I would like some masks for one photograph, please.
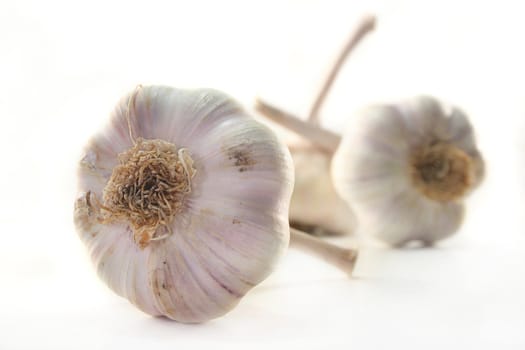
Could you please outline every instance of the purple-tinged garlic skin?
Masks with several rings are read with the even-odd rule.
[[[79,164],[78,198],[75,204],[75,221],[80,238],[85,243],[100,278],[114,291],[150,315],[163,316],[185,323],[203,322],[223,315],[234,307],[245,294],[269,275],[287,247],[289,240],[288,212],[294,179],[293,164],[288,150],[269,129],[244,112],[231,98],[215,90],[182,90],[161,86],[143,86],[122,99],[112,114],[106,127],[89,141]],[[119,163],[118,155],[130,149],[140,140],[164,140],[183,150],[192,160],[191,190],[184,197],[181,209],[177,211],[167,227],[163,227],[140,245],[134,237],[133,227],[126,220],[112,218],[104,208],[104,190],[115,168]]]
[[[351,204],[356,213],[360,228],[392,246],[402,246],[412,241],[420,241],[428,245],[454,234],[461,225],[464,215],[464,198],[481,183],[484,175],[484,162],[476,145],[473,128],[462,111],[454,107],[446,107],[433,97],[421,96],[395,104],[375,105],[360,111],[350,118],[348,128],[332,161],[332,175],[337,192]]]

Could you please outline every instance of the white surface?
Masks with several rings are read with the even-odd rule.
[[[525,267],[523,154],[525,57],[523,12],[518,1],[461,2],[453,1],[373,1],[367,8],[355,1],[254,1],[106,2],[14,1],[0,2],[0,116],[2,123],[0,145],[2,152],[0,211],[0,349],[101,349],[153,347],[157,349],[230,348],[341,348],[374,349],[378,348],[431,349],[454,348],[521,349],[525,348]],[[379,16],[378,30],[366,40],[342,71],[322,113],[329,128],[342,128],[345,116],[366,103],[424,92],[458,103],[471,115],[488,168],[486,183],[470,198],[467,220],[459,233],[434,249],[391,250],[365,241],[353,280],[307,256],[291,250],[274,275],[247,295],[236,309],[224,317],[202,325],[183,325],[142,314],[99,282],[73,229],[72,208],[75,191],[75,165],[85,140],[98,128],[121,95],[139,83],[175,85],[181,87],[209,86],[225,90],[249,106],[256,93],[293,112],[305,115],[324,75],[355,22],[367,10],[374,10]]]

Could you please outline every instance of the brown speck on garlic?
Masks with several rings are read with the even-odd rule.
[[[238,147],[240,148],[229,150],[228,153],[228,159],[233,161],[234,166],[238,167],[238,172],[244,172],[253,168],[256,163],[254,159],[250,157],[250,150],[247,148]]]

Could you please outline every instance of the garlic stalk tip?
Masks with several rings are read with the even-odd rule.
[[[319,112],[339,72],[347,58],[364,37],[375,28],[376,17],[372,15],[368,15],[363,18],[354,31],[337,59],[323,85],[311,109],[307,119],[311,123],[315,125],[320,125]]]

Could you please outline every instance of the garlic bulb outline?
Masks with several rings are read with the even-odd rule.
[[[121,100],[105,128],[88,142],[79,166],[79,196],[75,204],[74,218],[78,233],[86,245],[100,277],[117,294],[126,298],[143,311],[152,315],[162,315],[181,322],[202,322],[222,315],[231,310],[250,289],[267,277],[284,251],[289,241],[288,209],[293,183],[293,168],[288,150],[269,129],[244,112],[231,98],[215,90],[181,90],[160,86],[140,87]],[[355,251],[301,239],[303,234],[292,229],[295,244],[350,272],[356,259]]]
[[[461,225],[465,210],[464,198],[481,183],[485,172],[484,162],[476,145],[473,129],[465,114],[458,108],[445,106],[433,97],[419,96],[394,104],[374,105],[357,112],[350,118],[348,128],[333,158],[332,171],[335,187],[340,195],[352,204],[363,227],[371,234],[393,246],[402,246],[411,241],[420,241],[426,245],[430,245],[455,233]]]

